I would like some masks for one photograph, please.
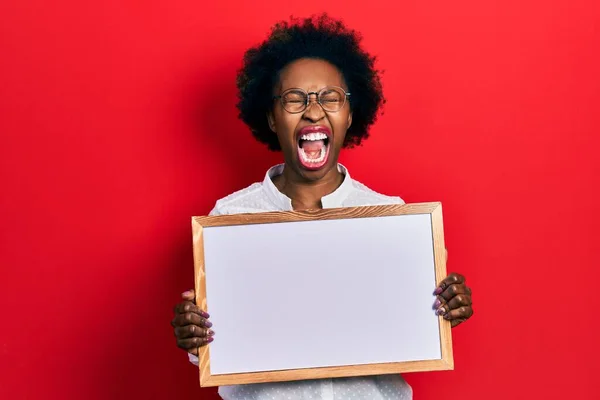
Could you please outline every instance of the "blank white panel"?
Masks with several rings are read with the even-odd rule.
[[[433,309],[435,282],[432,229],[430,214],[359,218],[204,228],[204,250],[208,307],[216,334],[210,346],[210,366],[212,375],[236,373],[421,360],[441,359],[441,345],[438,319]]]

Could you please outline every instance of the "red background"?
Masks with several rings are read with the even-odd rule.
[[[0,246],[2,327],[0,333],[0,399],[42,399],[217,398],[214,389],[199,390],[196,369],[187,363],[185,354],[176,348],[169,322],[180,292],[192,286],[190,216],[207,213],[218,198],[258,180],[279,157],[258,145],[235,115],[235,76],[244,50],[264,38],[271,24],[292,14],[302,16],[326,10],[363,33],[366,48],[379,56],[388,103],[365,146],[341,155],[355,177],[378,191],[403,197],[408,202],[441,200],[444,208],[450,270],[464,273],[473,289],[475,315],[470,322],[454,330],[455,371],[406,375],[417,400],[447,398],[474,399],[598,399],[596,310],[598,225],[600,106],[600,10],[597,1],[384,1],[364,3],[337,0],[292,2],[266,1],[251,6],[242,1],[136,1],[108,0],[101,2],[20,0],[0,4]]]

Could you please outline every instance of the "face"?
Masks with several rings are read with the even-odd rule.
[[[321,179],[333,171],[337,173],[337,162],[340,151],[343,145],[346,133],[352,122],[352,115],[348,100],[340,110],[335,112],[325,111],[321,105],[316,102],[316,95],[311,94],[309,104],[305,110],[299,113],[290,113],[286,111],[279,100],[274,101],[273,109],[268,113],[269,126],[277,135],[285,160],[286,168],[290,168],[293,173],[303,180],[313,181]],[[347,93],[348,89],[341,73],[336,67],[326,61],[315,59],[300,59],[289,64],[281,71],[279,83],[274,89],[273,96],[278,96],[289,89],[298,88],[308,92],[317,92],[326,87],[342,87]]]

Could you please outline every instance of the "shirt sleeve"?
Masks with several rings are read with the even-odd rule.
[[[219,208],[218,204],[216,204],[211,211],[210,210],[209,216],[214,216],[223,215],[223,214]]]
[[[194,364],[195,366],[199,366],[199,361],[198,357],[190,353],[188,353],[188,358],[190,363]]]

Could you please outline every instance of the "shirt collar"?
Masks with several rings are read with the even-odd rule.
[[[282,174],[284,169],[284,164],[280,164],[274,166],[267,171],[263,182],[263,186],[269,199],[276,205],[279,210],[284,211],[293,211],[291,199],[279,191],[271,179]],[[321,201],[323,208],[333,208],[342,207],[343,201],[348,197],[351,192],[353,187],[350,175],[346,167],[338,163],[338,171],[344,175],[344,179],[341,185],[333,192],[326,196],[322,197]]]

